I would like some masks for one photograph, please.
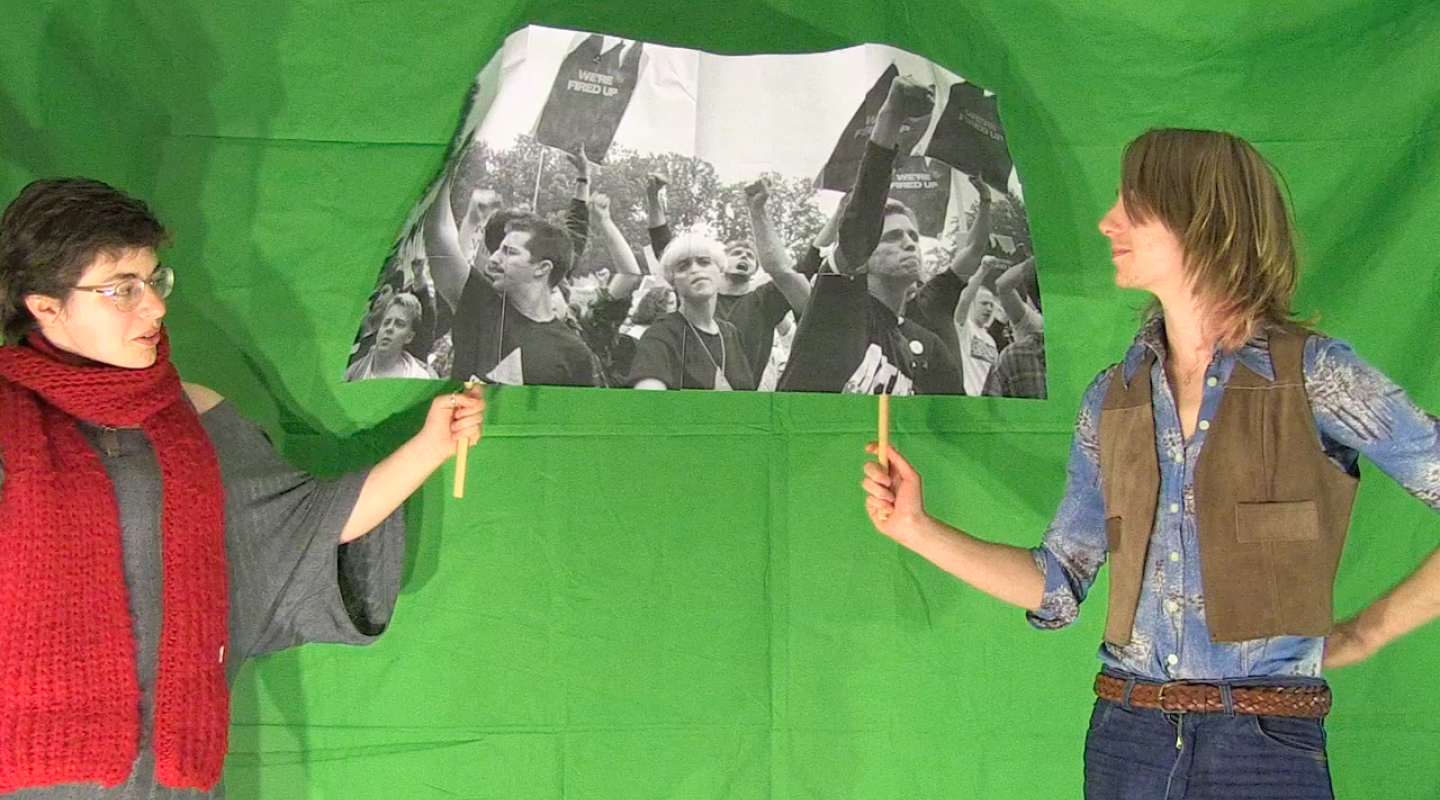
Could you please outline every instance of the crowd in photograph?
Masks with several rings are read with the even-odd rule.
[[[889,195],[901,124],[929,112],[931,99],[925,88],[901,78],[892,84],[870,136],[854,185],[810,242],[784,241],[772,212],[772,182],[762,177],[745,186],[743,201],[750,237],[721,241],[703,223],[672,230],[665,197],[674,175],[650,174],[642,187],[648,242],[629,241],[611,214],[643,211],[613,208],[609,195],[592,189],[603,170],[580,153],[568,155],[574,190],[566,208],[546,211],[508,200],[488,185],[456,186],[460,171],[451,169],[438,182],[426,207],[387,260],[353,348],[346,381],[380,377],[432,377],[509,384],[677,389],[954,394],[1039,398],[1046,396],[1043,316],[1029,243],[991,234],[991,208],[1002,191],[958,171],[977,196],[950,241],[928,253],[913,209]]]

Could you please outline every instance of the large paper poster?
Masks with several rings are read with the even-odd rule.
[[[1045,396],[1043,315],[1021,184],[1010,158],[995,96],[948,70],[908,52],[875,44],[813,54],[725,56],[590,33],[531,26],[514,33],[478,77],[441,174],[420,198],[384,264],[355,341],[345,380],[393,377],[480,379],[489,383],[630,388]]]

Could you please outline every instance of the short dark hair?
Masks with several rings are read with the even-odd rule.
[[[540,220],[539,215],[529,211],[514,209],[502,209],[494,214],[487,220],[484,231],[484,242],[487,253],[493,253],[498,249],[512,222],[523,220]]]
[[[505,228],[506,232],[521,232],[530,234],[526,246],[530,253],[532,262],[550,260],[552,267],[549,276],[549,286],[554,287],[569,275],[574,259],[574,245],[571,236],[562,228],[537,217],[532,216],[513,219]]]
[[[917,215],[910,207],[900,200],[893,198],[887,198],[883,212],[883,216],[904,215],[908,217],[913,225],[918,229],[919,225]]]
[[[84,178],[41,179],[28,184],[0,215],[0,328],[7,343],[18,342],[35,329],[36,322],[25,305],[24,296],[34,294],[66,299],[87,268],[100,256],[118,256],[131,249],[157,248],[168,242],[169,234],[144,202],[100,181]]]

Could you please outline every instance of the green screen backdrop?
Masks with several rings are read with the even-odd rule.
[[[1223,127],[1253,140],[1289,180],[1307,264],[1298,303],[1432,409],[1440,409],[1435,337],[1440,305],[1440,7],[1436,3],[1054,0],[576,0],[572,2],[343,0],[4,0],[0,39],[0,192],[7,201],[32,177],[90,174],[151,200],[176,237],[166,256],[180,276],[170,318],[181,373],[226,395],[270,431],[290,459],[322,476],[367,466],[406,437],[440,383],[339,381],[368,292],[407,210],[438,169],[471,81],[511,29],[531,21],[730,53],[811,51],[876,40],[917,52],[997,92],[1009,143],[1025,184],[1046,307],[1051,399],[897,398],[894,440],[924,472],[930,510],[986,537],[1028,546],[1037,542],[1061,494],[1070,430],[1083,386],[1128,345],[1143,298],[1113,289],[1107,246],[1094,225],[1114,198],[1121,146],[1150,125]],[[873,436],[874,402],[841,396],[637,392],[530,387],[492,390],[485,440],[472,454],[467,498],[451,500],[446,467],[411,500],[408,573],[393,626],[373,647],[310,646],[255,662],[237,684],[227,785],[234,798],[587,798],[1060,798],[1080,796],[1082,748],[1104,604],[1104,579],[1073,628],[1033,632],[1019,613],[966,587],[868,529],[858,486],[863,444]],[[1329,726],[1334,781],[1340,798],[1440,797],[1440,627],[1432,626],[1331,677],[1339,698]],[[1339,613],[1349,614],[1404,575],[1440,541],[1436,516],[1369,466],[1337,586]]]

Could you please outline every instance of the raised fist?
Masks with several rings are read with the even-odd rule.
[[[966,176],[971,186],[977,191],[979,202],[988,204],[991,200],[991,195],[988,187],[978,175],[968,175]]]
[[[566,153],[567,158],[571,165],[574,166],[577,172],[577,179],[583,179],[587,181],[592,177],[592,172],[595,165],[586,156],[583,143],[578,154],[572,153]]]
[[[469,209],[483,216],[487,216],[499,208],[503,202],[498,192],[487,188],[477,188],[471,192],[469,200]]]
[[[998,274],[1002,273],[1012,265],[1008,262],[995,256],[987,255],[980,260],[979,271],[984,275]]]
[[[609,197],[604,193],[593,193],[590,199],[589,204],[592,214],[601,219],[608,219],[610,216],[610,208],[611,202]]]
[[[763,207],[767,203],[770,196],[770,184],[767,178],[762,177],[744,186],[744,196],[748,205],[755,208]]]
[[[934,93],[932,87],[920,84],[909,76],[898,76],[892,81],[884,105],[890,108],[904,120],[923,116],[930,113],[934,105]]]

